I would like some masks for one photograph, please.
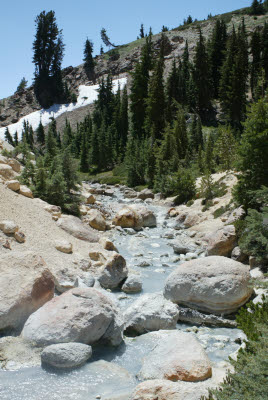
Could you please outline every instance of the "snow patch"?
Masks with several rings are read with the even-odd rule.
[[[85,86],[87,85],[79,85],[79,95],[76,103],[64,104],[55,104],[47,109],[42,109],[29,114],[20,119],[17,123],[12,124],[8,126],[9,132],[13,136],[17,130],[18,134],[18,138],[20,139],[23,128],[23,121],[29,122],[35,132],[38,127],[40,120],[44,126],[48,125],[51,121],[52,118],[57,118],[62,114],[66,112],[70,112],[81,107],[91,104],[97,99],[98,95],[98,91],[99,85]],[[120,79],[113,80],[113,92],[115,93],[120,85],[121,90],[125,86],[127,82],[127,78],[122,78]],[[0,129],[0,139],[4,139],[4,135],[6,128],[6,127]]]

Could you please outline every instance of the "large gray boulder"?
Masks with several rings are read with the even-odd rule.
[[[28,250],[27,252],[16,252],[1,254],[0,263],[0,330],[8,328],[21,328],[29,316],[53,297],[54,293],[54,279],[43,259],[37,254]]]
[[[82,365],[90,358],[92,354],[92,350],[91,346],[85,344],[79,343],[59,343],[61,344],[56,344],[45,347],[41,354],[41,360],[43,364],[58,368],[74,368]]]
[[[99,237],[95,230],[94,230],[90,227],[83,224],[81,220],[77,217],[69,215],[62,215],[57,222],[57,225],[64,230],[73,236],[79,239],[89,242],[98,242],[99,238]]]
[[[252,293],[252,289],[249,285],[250,276],[249,267],[228,258],[216,256],[210,256],[189,261],[182,264],[173,271],[166,280],[164,291],[164,296],[175,303],[187,306],[202,311],[209,312],[215,314],[229,314],[234,312],[245,303],[247,302]]]
[[[47,345],[59,343],[76,342],[87,344],[92,344],[101,339],[105,339],[113,345],[117,345],[121,343],[122,337],[123,324],[119,316],[118,309],[108,297],[94,288],[76,288],[70,290],[48,302],[31,316],[27,321],[22,332],[23,337],[40,345]]]
[[[182,381],[193,382],[205,380],[211,377],[212,373],[212,370],[210,362],[202,346],[191,333],[187,333],[177,330],[173,331],[162,331],[155,333],[160,339],[155,347],[143,360],[143,364],[138,376],[141,380],[158,379],[164,379],[174,381]]]
[[[157,224],[156,217],[152,210],[142,205],[138,204],[135,204],[131,206],[134,210],[139,216],[142,220],[142,226],[145,227],[155,227]]]
[[[179,311],[176,305],[165,299],[161,293],[155,293],[151,294],[146,294],[140,297],[128,307],[124,314],[125,326],[125,330],[130,331],[134,331],[139,334],[148,332],[149,331],[156,331],[162,329],[175,329],[179,315]]]
[[[129,206],[124,206],[115,216],[113,221],[114,225],[119,226],[123,228],[129,228],[140,229],[143,227],[156,227],[156,218],[153,212],[148,208],[142,205],[136,204]]]

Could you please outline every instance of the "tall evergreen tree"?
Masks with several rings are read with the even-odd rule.
[[[41,119],[40,120],[38,127],[36,131],[36,136],[37,142],[41,144],[42,146],[45,142],[45,135],[44,128],[42,124]]]
[[[55,102],[60,102],[64,101],[64,91],[61,74],[61,64],[63,57],[64,45],[62,39],[62,31],[58,29],[54,11],[50,11],[48,12],[42,11],[37,17],[35,21],[36,25],[36,32],[35,39],[33,43],[33,51],[34,49],[33,62],[35,65],[35,74],[34,85],[36,97],[41,105],[46,108],[50,106]]]
[[[195,50],[194,59],[194,67],[193,76],[196,89],[197,97],[197,108],[198,112],[201,117],[205,116],[211,107],[211,86],[209,65],[208,56],[205,44],[205,41],[200,28],[199,29],[199,39],[196,46]]]
[[[261,67],[261,37],[259,29],[257,29],[252,33],[251,44],[250,42],[251,53],[252,59],[250,69],[250,84],[252,96],[254,97],[254,92],[256,87],[258,83],[258,78],[260,73]]]
[[[14,146],[14,142],[12,137],[9,131],[8,127],[7,127],[4,134],[5,138],[5,139],[10,145]]]
[[[140,31],[140,38],[144,38],[145,37],[144,32],[144,26],[145,25],[141,24]]]
[[[84,60],[83,58],[84,64],[84,69],[89,80],[94,80],[95,75],[94,70],[95,64],[92,53],[93,53],[93,43],[87,38],[84,49]]]
[[[178,154],[179,159],[185,159],[188,149],[188,138],[186,124],[185,117],[184,113],[182,109],[179,109],[174,124],[173,133],[174,131],[174,137],[176,142],[176,146]]]

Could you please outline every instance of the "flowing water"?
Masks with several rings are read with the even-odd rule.
[[[128,395],[137,383],[136,375],[141,367],[142,359],[155,345],[154,339],[149,335],[143,335],[135,338],[125,338],[124,342],[117,348],[95,346],[93,350],[93,358],[84,366],[79,369],[68,372],[58,372],[46,370],[40,367],[23,368],[16,371],[8,371],[0,370],[0,400],[92,400],[98,398],[102,400],[121,400],[127,399]],[[179,257],[175,255],[170,244],[172,235],[179,236],[182,232],[171,229],[172,222],[165,219],[167,207],[147,204],[157,216],[157,227],[136,232],[131,229],[116,229],[110,232],[111,238],[121,254],[125,257],[130,271],[141,276],[143,284],[143,291],[138,294],[125,295],[120,292],[115,292],[122,310],[142,294],[163,291],[165,279],[179,263]],[[241,332],[237,329],[201,327],[194,327],[183,324],[177,324],[177,329],[193,332],[204,347],[214,365],[228,359],[229,355],[238,349],[237,338],[241,337]],[[101,203],[113,212],[125,204],[132,204],[132,200],[124,199],[119,189],[115,189],[115,197],[109,198],[104,196],[100,198]],[[113,366],[106,362],[113,362]]]

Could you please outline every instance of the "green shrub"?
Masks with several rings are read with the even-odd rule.
[[[101,184],[114,185],[119,184],[123,184],[127,181],[126,180],[124,177],[118,176],[108,176],[106,177],[100,178],[99,181]]]
[[[194,202],[193,198],[192,200],[189,200],[186,204],[187,207],[191,207],[194,203]]]
[[[214,219],[218,218],[223,215],[223,214],[229,210],[230,210],[230,208],[229,204],[225,206],[223,206],[215,210],[213,214],[214,218]]]
[[[177,195],[174,201],[175,205],[179,205],[193,199],[196,193],[195,180],[190,170],[185,169],[181,168],[182,169],[179,169],[173,181],[173,192]]]

